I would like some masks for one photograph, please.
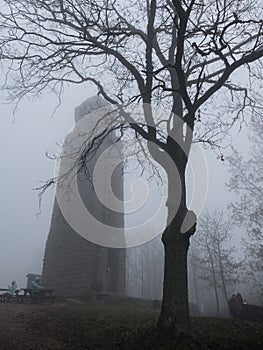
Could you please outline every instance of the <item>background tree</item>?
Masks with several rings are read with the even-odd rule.
[[[262,116],[256,113],[252,119],[250,125],[251,131],[249,156],[247,160],[235,150],[233,150],[233,156],[226,158],[232,175],[228,187],[239,195],[239,200],[231,203],[230,207],[232,211],[234,223],[240,227],[245,227],[247,235],[242,241],[245,251],[245,255],[246,273],[247,281],[251,286],[251,294],[257,294],[257,302],[263,302],[262,296],[263,288],[263,276],[262,272],[263,260],[263,229],[262,231],[263,222],[263,156],[262,152],[263,148],[263,133]]]
[[[223,311],[220,305],[222,298],[224,305],[224,313],[227,309],[227,305],[230,294],[229,290],[239,282],[242,268],[242,262],[235,257],[236,250],[231,243],[232,238],[233,238],[230,230],[231,226],[230,221],[225,219],[223,211],[215,211],[211,213],[208,212],[201,216],[198,225],[198,234],[193,239],[192,250],[199,252],[199,256],[195,258],[196,265],[200,268],[196,267],[198,276],[204,283],[209,288],[213,289],[216,302],[216,315],[219,316],[220,312]]]
[[[64,84],[92,82],[107,101],[119,109],[122,116],[119,126],[123,134],[128,129],[135,133],[131,140],[144,141],[153,159],[165,169],[167,176],[168,195],[167,206],[167,226],[162,236],[165,252],[165,263],[162,307],[158,325],[173,332],[189,330],[190,323],[188,305],[187,268],[187,256],[190,237],[195,231],[195,214],[187,209],[185,173],[194,132],[197,140],[206,141],[213,145],[220,132],[226,132],[239,115],[238,111],[243,111],[252,106],[249,90],[232,74],[242,66],[252,78],[255,67],[254,63],[262,57],[262,9],[259,1],[248,2],[237,0],[230,1],[160,0],[137,1],[133,3],[117,0],[100,0],[96,1],[82,0],[2,0],[0,20],[1,35],[0,42],[0,58],[8,62],[6,88],[12,98],[19,100],[28,94],[41,95],[44,90],[50,90],[61,96]],[[232,98],[231,106],[240,107],[235,115],[215,111],[219,96],[218,91]],[[143,103],[142,113],[139,118],[124,111],[126,104],[139,101]],[[168,112],[159,119],[155,112],[156,105],[162,105]],[[105,137],[105,131],[99,137]],[[92,152],[88,146],[87,153]]]
[[[203,268],[200,257],[201,257],[201,255],[200,246],[197,244],[192,240],[190,247],[188,259],[188,267],[189,265],[188,272],[189,296],[189,300],[193,302],[196,306],[199,311],[202,309],[203,298],[202,298],[204,286],[203,282],[199,277]]]
[[[162,291],[160,281],[164,280],[163,279],[163,248],[160,242],[160,237],[157,237],[151,241],[144,244],[127,250],[126,258],[127,260],[127,294],[134,297],[139,297],[149,299],[156,299],[160,300],[162,295]]]

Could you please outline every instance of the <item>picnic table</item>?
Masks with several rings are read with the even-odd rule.
[[[8,288],[0,288],[0,292],[1,291],[7,292],[8,290]],[[15,294],[16,293],[19,293],[20,290],[16,290]]]
[[[17,294],[17,297],[18,301],[22,303],[23,302],[27,300],[31,302],[32,303],[40,303],[48,301],[52,303],[53,303],[56,298],[57,297],[52,294],[53,293],[53,289],[48,289],[44,288],[40,289],[27,288],[24,288],[20,289],[20,292],[23,292],[23,294]]]
[[[10,296],[9,300],[16,301],[20,303],[26,302],[33,303],[42,303],[47,302],[54,303],[54,302],[57,297],[58,296],[53,295],[53,289],[42,288],[42,289],[25,288],[21,288],[16,290],[13,296]],[[9,290],[6,288],[0,288],[0,292],[5,292],[1,294],[0,295],[0,302],[4,302],[7,300],[2,296]]]
[[[1,293],[0,296],[0,302],[3,302],[4,300],[3,296],[9,289],[7,288],[0,288],[0,292],[5,292],[5,293]],[[17,298],[17,296],[20,291],[21,290],[16,290],[13,296],[10,296],[10,299]]]

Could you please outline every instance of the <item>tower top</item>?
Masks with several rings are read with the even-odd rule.
[[[104,107],[108,104],[106,100],[102,97],[98,95],[95,95],[91,97],[85,100],[85,101],[75,108],[75,116],[74,114],[75,123],[78,123],[81,118],[90,113]]]

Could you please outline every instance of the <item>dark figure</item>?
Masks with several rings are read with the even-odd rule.
[[[263,308],[262,306],[247,304],[243,302],[243,299],[240,293],[236,294],[238,295],[232,295],[231,299],[228,301],[229,309],[230,313],[235,317],[244,320],[258,322],[263,322]]]
[[[244,304],[243,299],[240,293],[238,293],[235,298],[236,304],[236,306],[237,310],[241,312],[243,310],[243,306]]]

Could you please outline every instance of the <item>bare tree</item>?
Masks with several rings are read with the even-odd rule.
[[[188,306],[187,257],[190,236],[195,232],[195,215],[187,209],[185,173],[194,132],[196,139],[214,145],[236,120],[240,116],[254,107],[254,99],[247,84],[241,82],[235,74],[241,67],[255,80],[256,62],[263,56],[262,37],[262,10],[260,1],[188,0],[140,0],[133,2],[114,0],[33,0],[2,0],[0,20],[1,35],[0,42],[0,58],[8,62],[6,87],[11,97],[19,100],[28,94],[41,95],[46,88],[61,95],[65,83],[79,84],[93,82],[102,96],[121,111],[126,124],[120,123],[122,134],[128,129],[133,131],[132,141],[145,140],[152,158],[166,170],[168,183],[167,226],[162,236],[165,252],[165,260],[162,308],[158,324],[160,328],[169,330],[176,334],[180,331],[189,331],[190,323]],[[143,101],[142,115],[137,119],[125,111],[125,104]],[[238,108],[233,117],[226,105],[224,112],[216,111],[219,91],[224,95],[224,103],[229,98],[231,108]],[[163,105],[169,111],[159,120],[155,112],[156,105]],[[174,166],[178,170],[175,178]]]
[[[221,293],[226,307],[227,306],[229,295],[229,288],[236,285],[240,279],[242,265],[242,261],[234,257],[235,249],[231,244],[232,235],[230,229],[231,225],[229,220],[225,220],[223,211],[216,211],[211,214],[207,213],[202,216],[199,221],[198,235],[194,239],[193,249],[200,251],[198,258],[194,259],[199,267],[199,278],[205,282],[208,287],[213,288],[216,302],[216,315],[219,316],[221,308],[220,307]]]
[[[247,160],[235,150],[233,150],[233,156],[226,158],[232,174],[230,181],[228,185],[231,190],[236,192],[239,196],[239,200],[235,202],[231,203],[230,207],[232,211],[234,223],[239,227],[244,226],[247,232],[247,236],[243,240],[243,245],[245,249],[246,276],[247,280],[251,285],[251,290],[262,296],[263,287],[263,277],[262,273],[263,255],[263,200],[263,156],[262,152],[263,146],[263,127],[260,114],[252,118],[250,125],[252,133],[250,139],[250,155]],[[258,299],[262,303],[262,297]]]

